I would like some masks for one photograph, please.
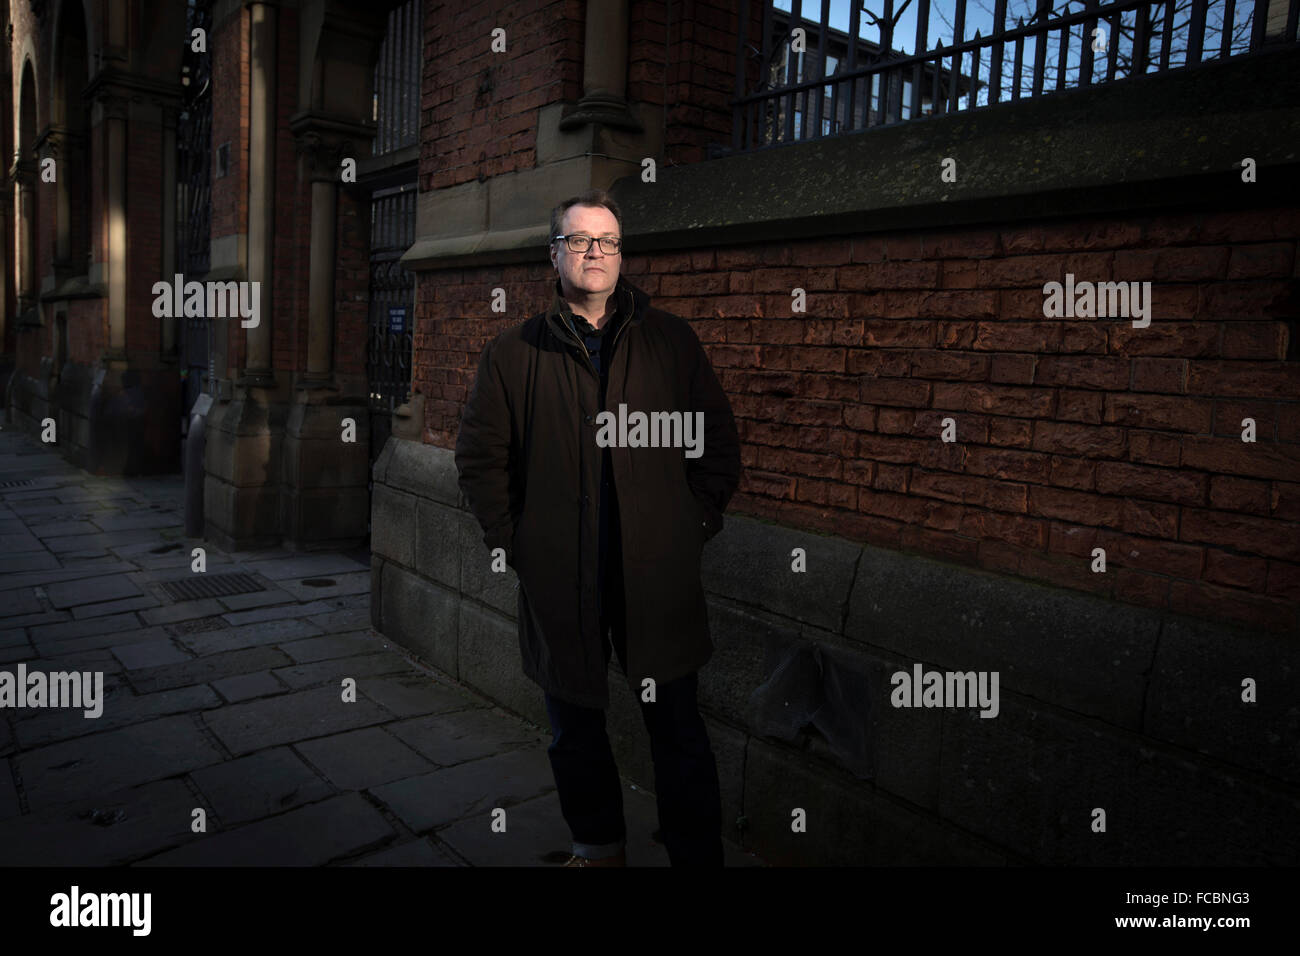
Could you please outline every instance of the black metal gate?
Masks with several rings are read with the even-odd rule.
[[[410,0],[391,12],[374,75],[374,117],[377,127],[372,153],[379,161],[366,181],[372,184],[367,368],[370,400],[371,461],[376,460],[391,432],[393,410],[408,400],[411,381],[415,278],[399,261],[415,239],[417,182],[421,55],[421,5],[419,0]]]
[[[176,263],[185,280],[200,279],[208,273],[210,265],[212,103],[209,54],[191,51],[190,38],[194,29],[201,28],[210,36],[212,21],[211,0],[189,0],[182,72],[183,98],[177,123]],[[210,324],[205,317],[177,317],[183,398],[182,432],[187,430],[192,406],[200,394],[210,386]],[[165,280],[170,283],[174,277],[166,275]]]

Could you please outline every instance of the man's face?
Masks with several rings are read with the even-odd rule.
[[[609,255],[600,250],[598,242],[593,241],[585,253],[572,252],[564,240],[551,242],[550,259],[558,271],[565,294],[571,296],[576,292],[591,294],[607,294],[615,288],[620,271],[621,253]],[[563,218],[561,235],[581,234],[594,238],[605,237],[619,237],[618,221],[604,206],[575,205],[567,210]]]

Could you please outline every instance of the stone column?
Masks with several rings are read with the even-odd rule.
[[[257,387],[274,386],[274,374],[272,366],[273,288],[276,111],[277,13],[275,6],[266,2],[248,3],[251,23],[251,58],[249,144],[248,280],[260,283],[260,323],[246,331],[245,375],[241,383]]]
[[[341,143],[331,143],[310,132],[300,140],[300,148],[303,154],[306,176],[311,185],[311,229],[310,236],[307,369],[304,384],[328,384],[332,375],[335,332],[334,273],[336,258],[337,187],[341,159],[347,148]]]
[[[102,98],[104,123],[107,238],[107,274],[109,333],[109,357],[115,359],[124,358],[126,349],[127,267],[126,174],[126,146],[127,102],[125,96],[109,95]]]
[[[162,150],[161,161],[162,175],[160,204],[161,210],[160,263],[160,276],[167,277],[176,273],[176,179],[177,175],[176,154],[177,109],[164,103],[161,107]],[[162,355],[173,358],[177,352],[177,326],[185,321],[182,316],[159,319],[162,324],[160,338]]]
[[[583,80],[584,94],[576,109],[561,120],[559,129],[567,131],[588,123],[599,123],[617,128],[640,131],[643,125],[630,113],[625,99],[628,55],[629,0],[590,0],[586,5]]]
[[[18,161],[11,169],[11,178],[18,184],[18,220],[21,229],[17,259],[19,265],[16,292],[17,302],[16,309],[20,317],[29,308],[34,307],[37,292],[35,234],[35,196],[34,187],[36,172],[36,163],[29,161]]]

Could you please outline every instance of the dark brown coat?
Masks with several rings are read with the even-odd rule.
[[[519,635],[524,674],[555,696],[587,707],[608,707],[607,667],[596,614],[597,499],[603,449],[597,444],[600,382],[581,342],[553,308],[501,333],[484,348],[459,431],[455,452],[461,489],[482,529],[488,549],[502,548],[519,581]],[[651,306],[649,296],[620,277],[619,285],[632,293],[633,314],[616,330],[605,404],[615,414],[621,402],[631,411],[704,413],[703,455],[687,459],[684,448],[612,447],[611,456],[621,524],[627,627],[627,680],[635,691],[648,676],[660,684],[698,670],[713,653],[700,570],[703,544],[722,529],[724,511],[740,480],[739,440],[730,404],[692,327],[681,318]]]

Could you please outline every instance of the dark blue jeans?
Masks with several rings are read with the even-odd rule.
[[[723,866],[720,789],[715,759],[697,701],[697,674],[692,674],[657,686],[653,704],[638,699],[651,744],[661,837],[673,866]],[[571,830],[575,853],[595,859],[615,854],[626,842],[621,783],[606,731],[605,712],[544,695],[554,737],[548,749],[563,815]],[[621,593],[621,582],[616,578],[602,605],[601,632],[613,635],[605,644],[606,666],[613,650],[617,652],[620,665],[626,673],[626,635],[621,602],[610,598],[610,593]]]

